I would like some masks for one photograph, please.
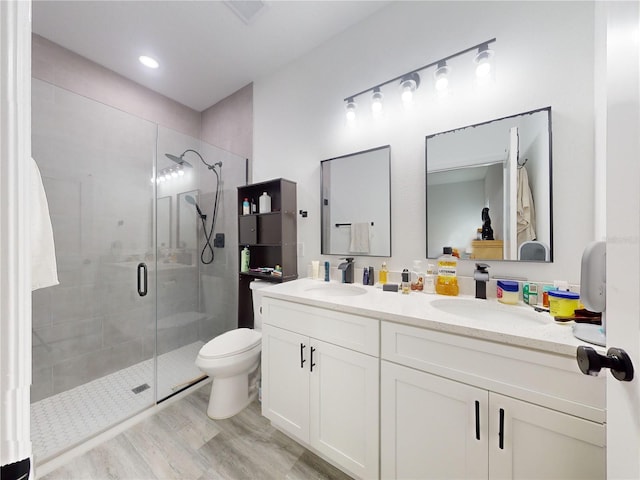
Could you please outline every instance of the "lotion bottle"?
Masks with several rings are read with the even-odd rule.
[[[241,266],[240,270],[241,272],[245,272],[249,271],[250,267],[250,254],[248,246],[245,246],[241,253]]]

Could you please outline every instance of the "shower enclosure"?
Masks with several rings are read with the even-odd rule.
[[[246,183],[246,160],[216,147],[39,80],[32,79],[32,151],[42,175],[52,220],[60,284],[33,292],[32,443],[37,464],[130,417],[204,378],[193,363],[202,344],[237,325],[237,248],[237,234],[235,205],[236,187]],[[219,205],[209,249],[203,233],[210,230],[216,196]],[[197,153],[210,164],[221,162],[219,179],[201,162]],[[189,149],[184,158],[190,166],[177,164],[164,154],[179,156]],[[206,219],[203,225],[196,203]]]

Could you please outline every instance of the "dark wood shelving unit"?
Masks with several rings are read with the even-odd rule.
[[[238,319],[238,327],[253,327],[253,308],[249,284],[256,279],[277,283],[298,279],[297,266],[297,230],[296,183],[282,178],[238,187],[238,256],[240,260],[242,248],[248,246],[250,253],[250,268],[274,268],[279,264],[282,269],[282,276],[276,276],[259,272],[239,272]],[[271,212],[242,214],[242,205],[244,198],[248,198],[249,202],[259,205],[259,198],[265,191],[271,198]]]

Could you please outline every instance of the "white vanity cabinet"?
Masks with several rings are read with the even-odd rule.
[[[361,478],[379,478],[379,321],[372,319],[265,297],[262,306],[263,317],[262,364],[262,413],[278,428],[299,440],[349,473]]]
[[[381,323],[381,478],[386,479],[485,479],[601,479],[605,477],[604,380],[582,377],[571,357],[386,322]]]

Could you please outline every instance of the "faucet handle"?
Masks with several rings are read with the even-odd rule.
[[[490,269],[490,265],[483,263],[476,263],[475,266],[476,266],[476,270],[480,273],[488,273],[487,270],[489,267]]]
[[[355,257],[341,257],[341,259],[345,260],[349,263],[353,262],[354,258]]]

